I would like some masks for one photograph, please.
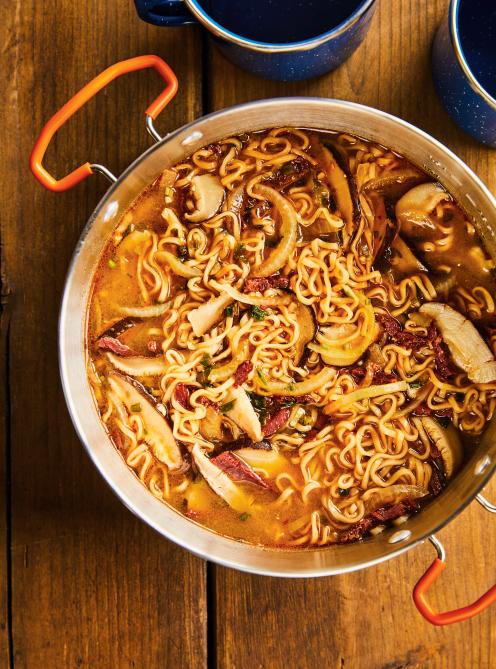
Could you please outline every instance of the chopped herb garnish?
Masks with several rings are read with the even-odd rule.
[[[220,406],[220,412],[222,413],[226,413],[232,410],[235,404],[236,400],[234,399]]]
[[[348,497],[350,492],[349,489],[345,489],[339,488],[338,491],[339,496],[342,497]]]
[[[295,384],[293,383],[289,383],[287,387],[287,389],[289,392],[293,392],[296,388]]]
[[[203,367],[203,371],[199,375],[198,379],[204,388],[213,386],[208,379],[210,373],[212,369],[213,365],[212,365],[210,356],[206,353],[204,353],[202,358],[200,361],[201,366]]]
[[[279,404],[280,409],[281,408],[289,408],[295,405],[298,399],[291,397],[285,397]]]
[[[186,246],[178,246],[177,253],[179,260],[182,262],[186,261],[189,257],[189,255],[188,250]]]
[[[449,417],[443,416],[439,417],[437,417],[437,420],[442,427],[446,428],[450,425],[451,421]]]
[[[208,367],[208,373],[210,373],[212,367],[210,358],[210,354],[204,353],[200,363],[206,370]]]
[[[287,175],[292,173],[295,171],[295,167],[293,163],[291,161],[285,163],[281,166],[280,171],[282,174]]]
[[[224,313],[226,317],[230,317],[233,316],[234,306],[235,305],[229,305],[229,306],[225,308]]]
[[[249,399],[254,409],[260,411],[264,411],[266,407],[266,398],[263,396],[252,392],[248,392]]]
[[[245,513],[240,514],[239,519],[239,520],[244,521],[248,520],[251,516],[251,514],[245,512]]]
[[[116,269],[117,267],[117,263],[114,259],[110,258],[108,261],[108,265],[110,269]]]
[[[241,244],[238,244],[234,251],[233,256],[234,260],[246,260],[246,248],[244,244],[240,243]]]
[[[410,383],[409,382],[409,387],[413,389],[417,389],[421,387],[421,385],[420,381],[416,380],[418,381],[414,381]]]
[[[130,407],[131,411],[136,412],[141,412],[142,408],[141,403],[135,403],[137,404],[132,404]]]
[[[258,366],[256,369],[256,373],[262,384],[267,385],[267,380],[264,374],[260,368]]]
[[[254,318],[254,320],[259,321],[261,321],[265,319],[269,314],[270,313],[257,306],[253,305],[250,308],[250,316]]]

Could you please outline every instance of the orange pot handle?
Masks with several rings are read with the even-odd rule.
[[[413,592],[413,597],[415,604],[421,615],[431,623],[438,626],[442,626],[467,620],[477,615],[485,610],[492,604],[496,602],[496,584],[492,587],[483,595],[473,603],[461,608],[446,612],[441,613],[435,612],[427,600],[427,592],[446,566],[444,559],[444,550],[438,540],[434,537],[429,537],[438,551],[438,556],[419,580],[415,586]]]
[[[176,94],[178,87],[177,79],[171,68],[160,57],[153,55],[143,55],[119,62],[104,70],[77,93],[46,123],[36,141],[30,157],[30,168],[34,175],[43,186],[52,191],[61,192],[69,189],[94,172],[91,165],[88,161],[61,179],[57,180],[43,167],[42,161],[50,141],[59,128],[78,110],[108,84],[121,75],[143,69],[153,67],[162,77],[166,83],[166,87],[145,111],[146,116],[154,120]]]

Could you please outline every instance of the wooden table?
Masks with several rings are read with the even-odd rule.
[[[365,43],[344,66],[328,76],[308,82],[285,84],[262,81],[238,70],[219,55],[199,28],[159,29],[138,21],[131,0],[24,2],[3,0],[1,20],[3,115],[1,199],[1,399],[5,409],[1,415],[0,506],[0,666],[31,669],[88,668],[264,668],[411,669],[415,668],[480,669],[496,666],[496,607],[470,622],[447,628],[433,628],[418,615],[411,601],[412,585],[435,556],[428,543],[390,562],[357,574],[314,580],[282,580],[252,576],[209,565],[163,539],[129,513],[112,494],[89,461],[74,432],[62,397],[57,366],[57,314],[67,266],[82,227],[108,185],[98,176],[59,196],[43,190],[28,173],[27,161],[35,136],[44,123],[75,91],[108,65],[133,55],[155,53],[165,58],[178,74],[181,90],[157,124],[164,133],[209,111],[247,100],[280,95],[316,95],[354,100],[394,113],[428,131],[452,148],[496,191],[496,152],[484,148],[455,128],[435,97],[430,74],[430,43],[446,5],[446,0],[382,0]],[[103,163],[118,174],[149,145],[142,112],[161,87],[157,76],[151,72],[134,74],[113,84],[58,134],[46,160],[59,176],[85,160]],[[440,534],[448,549],[448,568],[431,596],[441,610],[469,602],[494,582],[496,546],[495,524],[475,503]],[[495,484],[486,491],[494,500]]]

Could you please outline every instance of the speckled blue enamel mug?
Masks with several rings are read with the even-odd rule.
[[[496,0],[451,0],[447,14],[438,30],[433,46],[433,72],[436,89],[448,112],[459,126],[478,140],[492,147],[496,147]]]
[[[138,13],[143,20],[159,26],[177,26],[198,21],[208,29],[223,54],[240,67],[262,77],[284,81],[301,80],[321,75],[334,69],[348,58],[362,42],[369,27],[374,12],[375,0],[134,0]]]

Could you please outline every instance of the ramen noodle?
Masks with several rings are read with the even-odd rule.
[[[88,374],[100,415],[110,438],[125,462],[153,495],[190,519],[226,536],[268,546],[311,547],[355,541],[408,518],[441,492],[470,454],[496,407],[496,328],[493,265],[469,218],[442,185],[394,151],[351,135],[290,128],[278,128],[224,139],[196,151],[189,159],[166,170],[133,201],[111,236],[94,277],[88,320]]]

